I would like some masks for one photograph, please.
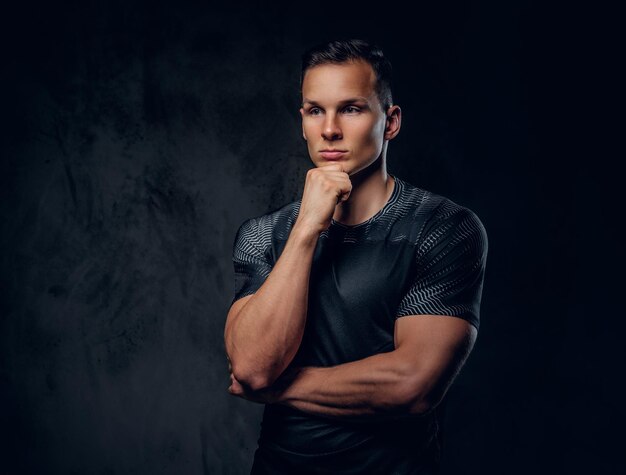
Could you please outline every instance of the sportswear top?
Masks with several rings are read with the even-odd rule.
[[[485,228],[474,212],[444,197],[410,184],[390,174],[394,179],[394,188],[386,204],[367,221],[354,225],[347,225],[331,219],[330,227],[320,234],[314,253],[309,282],[309,295],[305,330],[300,348],[291,364],[299,366],[333,366],[394,350],[394,325],[396,319],[412,315],[416,318],[423,314],[460,317],[479,329],[479,313],[488,246]],[[317,416],[280,404],[266,404],[258,443],[278,452],[301,455],[310,462],[312,456],[348,450],[367,441],[370,448],[373,440],[410,440],[416,450],[431,443],[438,428],[433,415],[393,422]],[[267,214],[246,220],[238,229],[233,246],[234,282],[234,301],[258,291],[282,253],[299,211],[302,200],[297,200]]]

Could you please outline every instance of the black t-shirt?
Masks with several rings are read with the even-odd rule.
[[[391,175],[395,181],[392,195],[382,209],[365,222],[350,226],[332,220],[329,228],[320,234],[314,254],[310,277],[307,320],[302,342],[292,364],[299,366],[333,366],[394,350],[394,325],[397,318],[423,314],[460,317],[479,328],[479,312],[488,245],[486,232],[479,218],[470,210],[444,197],[419,188]],[[305,466],[315,465],[315,457],[335,452],[349,454],[352,446],[356,450],[366,447],[369,454],[377,445],[398,447],[406,444],[411,456],[423,452],[432,458],[438,456],[429,448],[438,430],[435,412],[395,422],[373,422],[352,418],[320,417],[280,404],[265,405],[259,444],[277,453],[301,456]],[[233,253],[235,277],[234,301],[255,292],[262,285],[280,256],[298,215],[301,199],[265,215],[248,219],[240,227],[235,238]]]

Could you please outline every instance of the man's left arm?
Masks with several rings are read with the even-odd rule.
[[[231,377],[230,393],[258,402],[284,404],[309,413],[327,417],[363,419],[384,419],[424,414],[436,406],[442,399],[472,349],[477,333],[476,329],[465,320],[457,317],[437,315],[409,315],[397,319],[394,332],[395,350],[385,353],[376,354],[360,360],[330,367],[310,367],[294,368],[273,386],[255,393],[248,393]]]

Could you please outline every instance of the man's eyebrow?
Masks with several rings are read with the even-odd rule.
[[[358,102],[369,102],[368,99],[362,96],[356,96],[351,98],[350,98],[340,101],[339,104],[342,105]],[[310,104],[315,106],[319,106],[319,103],[315,101],[305,98],[304,99],[302,103],[302,107],[305,104]]]

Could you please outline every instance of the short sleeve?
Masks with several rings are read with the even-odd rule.
[[[416,273],[401,301],[396,314],[396,318],[409,315],[447,315],[461,317],[478,329],[481,299],[488,248],[487,233],[481,221],[470,209],[459,206],[456,210],[436,219],[428,229],[424,237],[416,247]]]
[[[238,299],[256,292],[261,286],[271,271],[272,267],[264,251],[268,246],[264,242],[269,237],[260,232],[258,218],[251,218],[244,222],[237,231],[233,246],[234,284],[234,295],[231,301],[231,305]]]

